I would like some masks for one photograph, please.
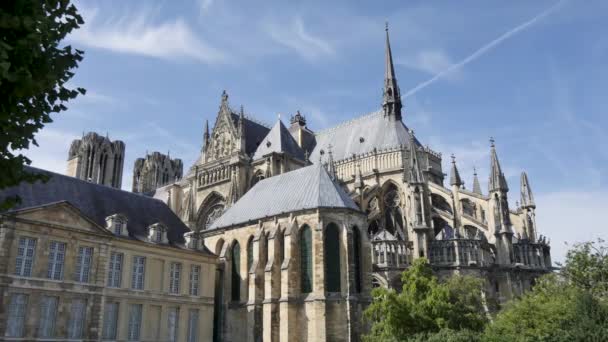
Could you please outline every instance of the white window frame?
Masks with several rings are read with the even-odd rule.
[[[142,320],[143,304],[129,304],[129,315],[128,328],[127,341],[139,341],[141,336],[141,326]]]
[[[55,336],[58,302],[58,297],[52,296],[43,296],[40,305],[40,311],[38,328],[38,332],[37,336],[41,338],[54,338]]]
[[[85,326],[86,318],[86,311],[87,303],[86,299],[78,298],[72,300],[70,311],[70,320],[68,324],[68,339],[81,339],[83,336]]]
[[[33,269],[36,251],[37,239],[23,236],[19,238],[17,255],[15,265],[15,275],[27,277],[31,277]]]
[[[77,263],[76,264],[75,281],[85,283],[89,283],[90,277],[90,272],[91,266],[93,259],[93,255],[94,251],[93,247],[87,246],[80,246],[78,249]]]
[[[182,264],[177,262],[171,262],[170,267],[169,293],[174,294],[180,294],[181,276]]]
[[[50,241],[49,246],[49,259],[47,275],[48,279],[58,280],[62,280],[64,271],[65,261],[65,257],[67,244],[65,242],[57,241]]]
[[[190,276],[189,278],[190,284],[189,294],[193,296],[199,296],[200,292],[200,280],[201,266],[199,265],[191,265]]]
[[[187,342],[198,342],[198,331],[199,313],[199,309],[191,309],[189,310],[187,338]]]
[[[12,293],[11,296],[8,312],[5,336],[8,337],[23,337],[25,333],[25,324],[27,311],[28,301],[28,295],[21,293]]]
[[[109,260],[108,271],[108,277],[107,286],[114,288],[120,288],[122,280],[122,273],[124,257],[124,254],[119,252],[111,252]]]
[[[146,257],[142,256],[133,256],[133,263],[131,284],[131,288],[137,290],[144,290],[145,284],[145,271]]]
[[[102,337],[103,340],[114,340],[117,338],[119,306],[119,302],[110,302],[105,304],[104,311]]]
[[[179,307],[171,307],[173,308],[169,308],[169,311],[167,316],[168,318],[168,329],[167,327],[168,341],[171,342],[176,342],[178,341],[179,323],[179,314],[180,312]]]

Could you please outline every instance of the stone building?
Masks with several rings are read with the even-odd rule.
[[[204,249],[195,250],[187,247],[189,230],[169,208],[159,200],[36,169],[28,168],[30,172],[45,173],[51,177],[47,183],[23,184],[0,192],[0,197],[19,195],[22,201],[18,206],[0,215],[0,340],[7,341],[140,341],[210,341],[213,337],[213,323],[215,280],[217,258]]]
[[[139,158],[134,162],[133,175],[132,191],[139,193],[149,193],[162,186],[178,181],[182,177],[183,167],[182,160],[177,158],[171,159],[169,155],[162,154],[158,152],[153,152],[150,154],[146,154],[145,158]]]
[[[494,140],[490,145],[490,170],[488,191],[484,194],[475,173],[472,190],[466,189],[453,157],[449,179],[445,179],[441,154],[422,144],[407,125],[393,61],[387,29],[384,84],[380,109],[319,132],[312,132],[301,112],[296,112],[287,128],[279,119],[271,128],[259,123],[246,114],[242,105],[238,111],[231,107],[227,93],[223,92],[214,125],[205,124],[201,153],[182,179],[157,190],[154,196],[166,202],[194,232],[192,236],[195,248],[208,248],[219,256],[221,264],[217,287],[216,340],[235,341],[266,341],[317,340],[356,341],[361,331],[359,311],[368,299],[369,286],[400,287],[400,273],[417,258],[426,257],[440,276],[462,273],[478,275],[486,280],[486,295],[501,302],[521,293],[532,286],[537,277],[552,270],[549,244],[536,228],[534,200],[527,175],[522,173],[520,192],[521,202],[513,209],[509,207],[507,182],[501,168]],[[333,205],[311,204],[331,194],[341,198],[340,202]],[[312,288],[301,289],[309,269],[312,273]],[[340,274],[339,289],[331,284],[332,274]]]
[[[94,183],[110,186],[116,188],[121,188],[122,184],[122,177],[124,162],[125,146],[124,142],[117,140],[113,142],[107,137],[101,136],[93,132],[89,132],[80,139],[74,140],[71,145],[69,150],[68,157],[67,175]]]

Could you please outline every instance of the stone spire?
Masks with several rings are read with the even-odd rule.
[[[328,155],[327,170],[332,180],[335,181],[337,180],[337,174],[333,157],[333,154],[331,149],[332,147],[330,144],[328,147]]]
[[[522,172],[521,177],[521,183],[520,187],[521,197],[521,207],[526,208],[536,208],[535,204],[533,194],[529,184],[528,178],[526,172]]]
[[[208,120],[205,120],[205,126],[203,138],[203,149],[204,149],[208,146],[210,137],[209,126]]]
[[[478,177],[475,166],[474,169],[474,173],[473,186],[473,190],[472,188],[473,193],[480,195],[482,195],[481,187],[479,182]]]
[[[232,169],[231,172],[231,181],[228,196],[228,206],[234,205],[233,204],[237,201],[239,197],[238,184],[238,180],[237,176],[236,169]]]
[[[413,130],[410,130],[410,134],[409,149],[410,152],[409,157],[409,162],[407,168],[404,168],[404,173],[403,178],[404,182],[412,184],[418,184],[423,183],[424,178],[421,171],[417,156],[417,149]]]
[[[488,185],[489,189],[489,192],[497,191],[508,192],[508,188],[506,180],[504,174],[501,169],[497,155],[493,138],[490,139],[491,147],[491,164],[489,181]]]
[[[239,127],[238,125],[239,131],[239,133],[243,138],[244,134],[244,108],[242,104],[240,108],[239,119]]]
[[[452,153],[451,157],[452,161],[452,165],[450,181],[450,185],[456,186],[459,187],[463,185],[463,183],[456,165],[455,158],[455,157]]]
[[[386,43],[385,76],[383,94],[383,100],[382,107],[383,105],[384,116],[390,118],[390,119],[401,120],[401,112],[402,106],[400,92],[395,74],[389,38],[388,27],[388,23],[386,23]]]
[[[357,170],[355,175],[354,184],[355,189],[361,189],[364,187],[364,183],[361,170],[361,166],[359,162],[357,165]]]

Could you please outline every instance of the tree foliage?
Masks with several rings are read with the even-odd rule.
[[[416,260],[409,269],[403,272],[402,276],[403,288],[399,294],[395,290],[379,288],[372,291],[373,301],[366,311],[365,316],[372,325],[370,334],[363,339],[367,341],[401,341],[413,338],[420,338],[421,334],[430,334],[439,332],[443,329],[449,329],[454,331],[467,330],[479,332],[483,330],[487,320],[484,313],[482,295],[482,280],[466,276],[455,276],[442,283],[438,281],[426,259],[422,258]]]
[[[605,341],[608,334],[608,303],[606,295],[608,276],[607,249],[602,239],[595,242],[588,242],[576,245],[568,251],[564,265],[560,274],[550,274],[541,278],[532,290],[509,304],[503,311],[498,314],[493,324],[489,325],[485,338],[489,341]]]
[[[74,75],[73,71],[82,59],[83,51],[59,45],[69,33],[84,23],[76,8],[69,0],[11,0],[0,2],[0,189],[19,184],[22,180],[31,182],[41,179],[40,175],[27,174],[22,167],[32,162],[18,151],[29,148],[31,144],[37,145],[34,135],[46,124],[52,122],[50,113],[58,113],[67,109],[65,103],[79,94],[85,94],[85,89],[67,89],[66,84]],[[16,203],[19,199],[0,199],[0,210],[5,209]]]
[[[608,246],[604,245],[604,240],[600,239],[596,241],[587,242],[576,244],[567,252],[565,262],[562,268],[561,273],[572,285],[583,290],[588,291],[592,294],[604,299],[608,299]]]

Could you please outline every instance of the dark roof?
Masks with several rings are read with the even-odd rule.
[[[263,218],[307,209],[324,208],[340,208],[361,211],[347,193],[339,185],[332,181],[325,168],[319,164],[315,164],[268,178],[260,181],[215,221],[209,229],[214,229],[227,227]]]
[[[304,151],[302,150],[288,130],[279,119],[266,136],[258,147],[253,156],[253,160],[257,160],[264,157],[264,156],[273,152],[284,153],[292,157],[303,161],[305,158]]]
[[[21,199],[21,203],[7,211],[12,212],[27,208],[31,208],[62,201],[66,201],[76,207],[87,217],[102,227],[106,225],[105,218],[114,214],[123,214],[128,220],[127,227],[131,236],[147,236],[147,227],[155,223],[162,222],[168,229],[168,238],[170,242],[179,244],[184,243],[183,234],[190,230],[173,212],[166,204],[159,200],[146,196],[88,182],[75,178],[32,167],[26,167],[26,172],[47,174],[51,177],[47,183],[38,182],[31,184],[23,182],[17,186],[0,190],[0,201],[7,197],[18,195]]]
[[[259,145],[270,130],[269,128],[246,117],[244,117],[244,123],[245,139],[246,147],[245,145],[246,152],[249,156],[253,155]],[[231,113],[234,124],[238,127],[239,115],[235,113]]]

